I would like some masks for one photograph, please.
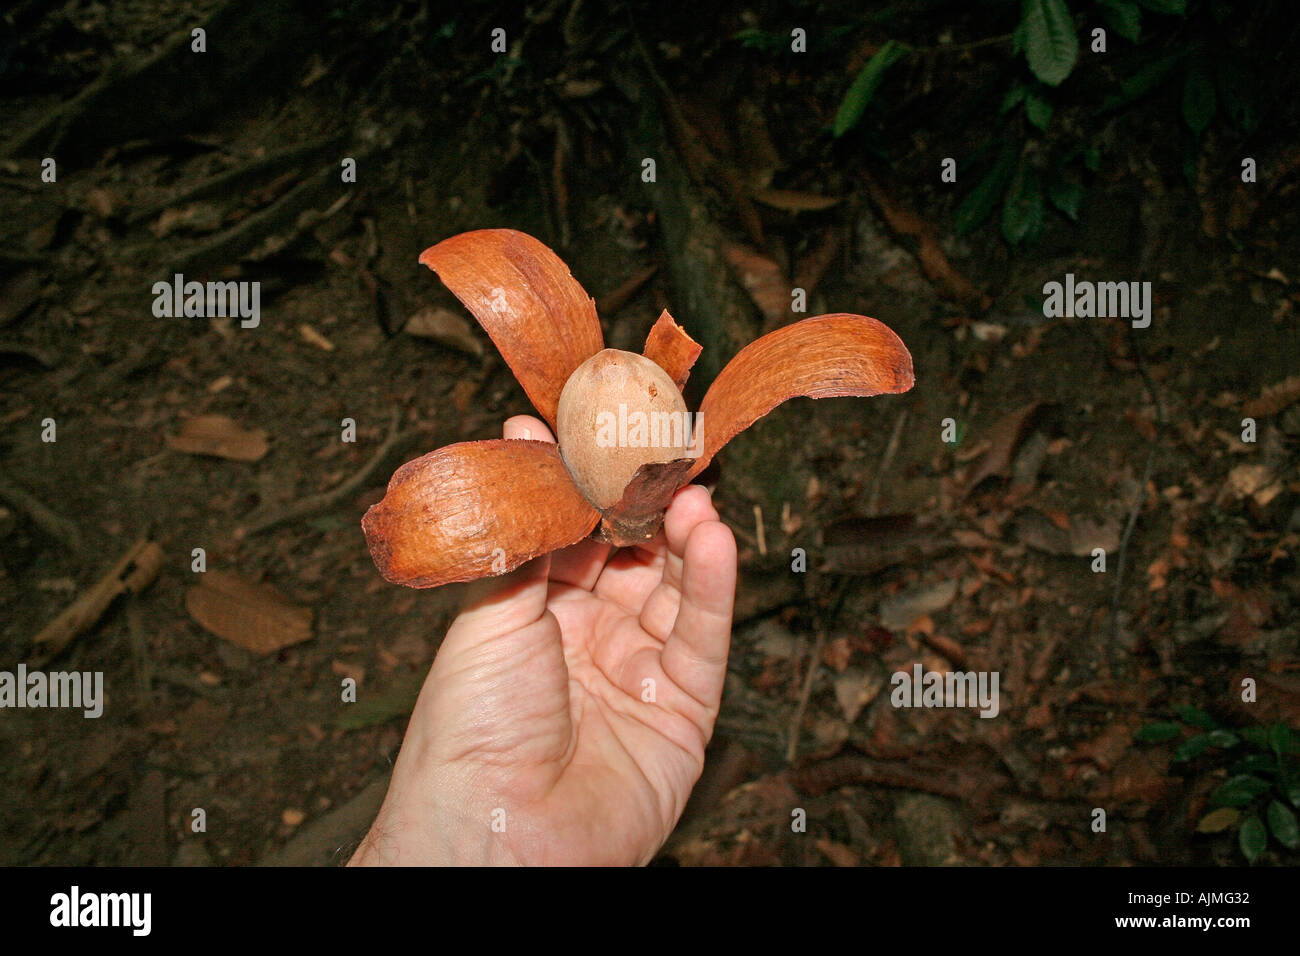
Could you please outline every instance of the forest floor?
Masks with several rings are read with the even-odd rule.
[[[705,775],[661,862],[686,864],[1240,864],[1235,833],[1196,831],[1253,735],[1182,761],[1177,749],[1197,731],[1143,731],[1151,723],[1211,720],[1232,733],[1300,722],[1300,459],[1299,226],[1292,181],[1255,207],[1229,185],[1190,186],[1170,151],[1178,116],[1158,101],[1136,112],[1092,181],[1076,224],[1057,216],[1035,246],[1012,252],[992,224],[961,238],[951,228],[963,189],[939,181],[940,158],[967,155],[982,140],[984,116],[972,105],[923,97],[910,120],[879,116],[857,138],[826,135],[842,93],[882,38],[868,29],[851,34],[840,60],[786,61],[730,38],[746,24],[723,14],[706,41],[667,18],[638,25],[690,130],[711,152],[715,179],[691,183],[733,253],[730,283],[749,280],[755,330],[777,321],[795,276],[808,291],[807,315],[854,311],[884,320],[912,350],[917,386],[904,396],[787,403],[740,437],[722,454],[714,499],[742,548],[728,687]],[[497,437],[504,418],[533,410],[486,336],[416,257],[427,246],[469,228],[514,227],[550,244],[599,303],[608,346],[636,349],[663,307],[689,331],[707,319],[680,305],[653,190],[619,142],[620,92],[641,67],[628,35],[570,16],[528,26],[506,65],[469,45],[491,29],[466,15],[449,31],[422,21],[427,70],[402,94],[400,72],[367,73],[363,50],[325,42],[288,84],[184,134],[161,130],[59,166],[56,183],[42,183],[38,152],[0,164],[5,229],[0,267],[0,469],[0,670],[40,658],[33,638],[142,539],[162,548],[156,580],[112,604],[47,667],[105,674],[105,718],[49,709],[0,712],[0,864],[342,863],[377,807],[416,692],[459,602],[460,585],[419,592],[384,583],[368,555],[359,520],[399,463],[450,442]],[[19,50],[43,50],[45,83],[5,97],[0,142],[14,137],[119,59],[157,48],[204,9],[140,2],[138,19],[89,3],[50,13]],[[1043,285],[1067,275],[1104,281],[1151,281],[1154,301],[1149,329],[1115,318],[1046,318]],[[261,322],[155,316],[153,284],[175,276],[260,280]],[[893,707],[891,674],[924,670],[998,673],[999,709]],[[990,70],[976,53],[928,65],[943,84]],[[298,517],[283,509],[361,477],[346,493]],[[375,25],[374,45],[407,55],[398,21]],[[218,432],[200,455],[186,439],[201,425]],[[358,704],[340,702],[346,677],[357,680]],[[870,141],[902,142],[886,164]],[[246,589],[243,603],[221,604],[220,588]],[[357,159],[356,182],[340,181],[342,158]],[[1254,679],[1258,700],[1242,702],[1242,679]],[[808,571],[791,571],[793,550],[806,552]],[[1274,844],[1265,860],[1296,863]],[[664,142],[658,165],[681,162]],[[1300,143],[1273,147],[1296,162]]]

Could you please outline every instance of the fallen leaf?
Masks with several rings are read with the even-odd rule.
[[[483,345],[474,334],[468,321],[461,316],[444,309],[428,307],[409,317],[402,330],[410,335],[429,339],[438,343],[481,358],[484,353]]]
[[[878,616],[883,626],[893,630],[903,630],[923,615],[932,614],[948,606],[956,596],[959,582],[954,579],[910,588],[895,596],[881,600]]]
[[[192,618],[208,631],[250,652],[265,655],[312,638],[313,613],[310,609],[293,604],[271,586],[253,581],[229,571],[211,570],[203,574],[200,583],[187,591],[185,598],[186,609]]]
[[[844,231],[839,227],[827,229],[822,235],[820,239],[797,263],[794,274],[794,286],[802,289],[810,297],[842,248]]]
[[[227,417],[219,415],[204,415],[187,419],[182,423],[178,435],[166,437],[167,445],[176,450],[192,454],[207,455],[238,461],[253,462],[260,460],[269,450],[266,432],[260,429],[246,430]]]
[[[791,306],[791,285],[785,278],[780,267],[771,259],[745,246],[735,243],[726,243],[723,248],[724,256],[737,280],[758,308],[769,326],[783,325],[792,317]]]
[[[294,808],[287,808],[282,813],[282,822],[287,826],[296,827],[302,824],[306,818],[306,814],[302,810]]]
[[[1280,382],[1262,389],[1260,396],[1242,406],[1242,414],[1252,417],[1271,415],[1281,411],[1300,398],[1300,375],[1294,375]]]
[[[752,197],[759,202],[770,207],[791,212],[819,211],[833,207],[841,201],[838,197],[834,197],[803,191],[764,188],[751,191]]]
[[[1281,481],[1266,464],[1245,464],[1233,468],[1228,476],[1225,490],[1235,501],[1250,497],[1260,506],[1264,507],[1276,497],[1283,489]]]
[[[823,662],[837,673],[842,674],[847,670],[852,656],[852,647],[847,637],[838,637],[826,643],[823,652]]]
[[[205,233],[214,231],[222,226],[224,219],[223,207],[213,203],[197,203],[180,209],[174,208],[165,210],[151,228],[154,235],[161,239],[177,231],[196,233]]]
[[[849,671],[835,679],[833,686],[837,700],[844,714],[845,720],[851,724],[855,721],[864,708],[876,698],[884,685],[884,679],[877,674]]]
[[[1131,743],[1131,734],[1124,724],[1116,723],[1110,725],[1097,737],[1092,740],[1083,742],[1076,746],[1073,752],[1067,759],[1072,762],[1090,761],[1103,771],[1108,771],[1114,766],[1128,749]]]
[[[634,273],[616,288],[605,294],[596,298],[596,309],[598,314],[610,317],[626,304],[636,293],[658,270],[658,265],[652,265]]]
[[[1024,438],[1028,436],[1037,413],[1046,404],[1039,402],[1034,402],[1017,409],[999,419],[992,427],[988,436],[990,446],[986,454],[968,469],[962,480],[963,494],[968,494],[987,478],[995,476],[1008,477],[1017,449]]]

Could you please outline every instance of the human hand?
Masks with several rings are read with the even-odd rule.
[[[524,864],[644,864],[652,858],[674,827],[700,774],[720,704],[730,640],[737,560],[735,541],[701,486],[686,486],[675,495],[658,536],[643,546],[619,550],[590,539],[522,566],[510,574],[472,584],[470,600],[448,631],[415,705],[384,805],[350,865],[519,863]],[[541,420],[521,415],[505,422],[504,437],[554,440]]]

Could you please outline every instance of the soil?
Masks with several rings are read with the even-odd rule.
[[[1265,389],[1297,375],[1298,137],[1290,114],[1249,142],[1224,132],[1204,143],[1202,174],[1187,180],[1176,94],[1149,99],[1117,119],[1076,223],[1054,216],[1036,245],[1011,250],[993,222],[963,237],[951,225],[965,190],[938,180],[941,157],[970,155],[985,141],[988,103],[976,94],[1012,69],[1009,50],[921,56],[892,88],[908,107],[873,112],[857,135],[828,135],[842,91],[888,33],[934,23],[921,14],[883,26],[832,3],[818,22],[851,27],[809,60],[779,56],[732,39],[752,23],[736,11],[625,16],[553,2],[530,20],[500,15],[513,44],[504,58],[486,53],[496,10],[444,19],[426,3],[324,19],[284,78],[232,104],[96,148],[56,148],[57,180],[41,181],[41,148],[11,151],[0,171],[5,230],[0,259],[0,474],[78,531],[78,549],[9,495],[0,505],[0,670],[37,659],[33,638],[142,538],[163,549],[152,586],[117,599],[48,667],[104,674],[105,717],[18,708],[0,714],[0,865],[342,863],[365,829],[398,749],[414,694],[460,601],[462,586],[409,591],[378,578],[359,524],[399,463],[451,442],[498,437],[503,419],[533,409],[480,328],[450,344],[406,333],[406,320],[427,307],[465,312],[416,257],[439,239],[474,228],[513,227],[550,244],[597,301],[652,265],[659,270],[601,317],[608,346],[636,350],[664,307],[692,334],[719,319],[684,307],[662,210],[620,125],[653,91],[639,44],[723,167],[751,184],[773,150],[768,185],[839,198],[811,212],[739,203],[721,178],[690,185],[722,236],[752,246],[748,217],[759,216],[767,258],[789,274],[827,234],[840,242],[806,312],[860,312],[887,322],[912,350],[917,386],[901,397],[789,402],[732,442],[713,475],[716,503],[741,544],[741,576],[727,692],[705,775],[662,864],[1240,864],[1235,834],[1195,832],[1230,765],[1214,756],[1175,762],[1176,740],[1144,742],[1142,728],[1192,705],[1231,729],[1299,723],[1300,405],[1246,414]],[[139,2],[121,8],[81,2],[9,20],[0,142],[16,142],[105,72],[155,53],[234,4]],[[309,640],[256,654],[196,619],[196,548],[209,568],[265,585],[311,617]],[[1152,322],[1044,316],[1044,284],[1066,277],[1152,283]],[[154,285],[174,277],[260,281],[261,321],[156,316]],[[999,673],[1000,713],[891,706],[891,674],[927,670]],[[172,441],[196,418],[216,414],[267,436],[268,450],[251,462],[183,451]],[[955,297],[873,196],[868,181],[920,220],[976,298]],[[249,533],[250,526],[358,474],[390,435],[398,437],[358,488],[326,508]],[[1237,172],[1242,148],[1283,172],[1243,193]],[[751,327],[763,318],[727,275]],[[958,38],[979,39],[989,28],[954,21]],[[344,679],[357,681],[358,704],[341,701]],[[791,830],[791,806],[806,811],[806,831]],[[659,165],[685,162],[662,140]],[[1258,700],[1242,702],[1242,679],[1256,681]],[[1297,862],[1274,843],[1264,862]],[[1094,832],[1100,806],[1110,840]]]

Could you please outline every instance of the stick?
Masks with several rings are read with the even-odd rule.
[[[329,491],[303,498],[281,509],[264,512],[261,517],[255,516],[237,532],[237,537],[245,537],[257,534],[284,523],[329,509],[353,492],[367,480],[397,445],[419,430],[417,429],[398,431],[400,420],[400,409],[394,413],[387,438],[373,456],[361,469]]]
[[[791,723],[786,755],[787,762],[793,763],[797,757],[799,734],[821,658],[825,641],[825,633],[819,631],[813,650],[799,701]]]
[[[119,595],[139,593],[151,584],[161,569],[163,553],[158,544],[143,539],[136,542],[103,577],[83,593],[32,640],[44,652],[40,662],[47,662],[62,652],[72,640],[95,624]]]
[[[908,415],[908,411],[905,407],[899,415],[876,472],[868,498],[867,509],[867,515],[876,515],[879,503],[879,499],[883,478],[897,451],[900,441],[902,428]]]
[[[52,511],[33,495],[9,481],[5,476],[0,475],[0,497],[28,516],[43,531],[77,554],[82,551],[82,542],[79,526]]]
[[[1129,542],[1147,495],[1147,488],[1152,473],[1157,445],[1153,440],[1150,446],[1138,495],[1130,514],[1121,540],[1117,558],[1115,580],[1112,597],[1111,616],[1112,651],[1119,646],[1119,615],[1122,596],[1122,587]],[[1157,430],[1162,429],[1165,423],[1164,407],[1144,364],[1137,342],[1130,327],[1134,360],[1145,387],[1156,407],[1157,415]]]

